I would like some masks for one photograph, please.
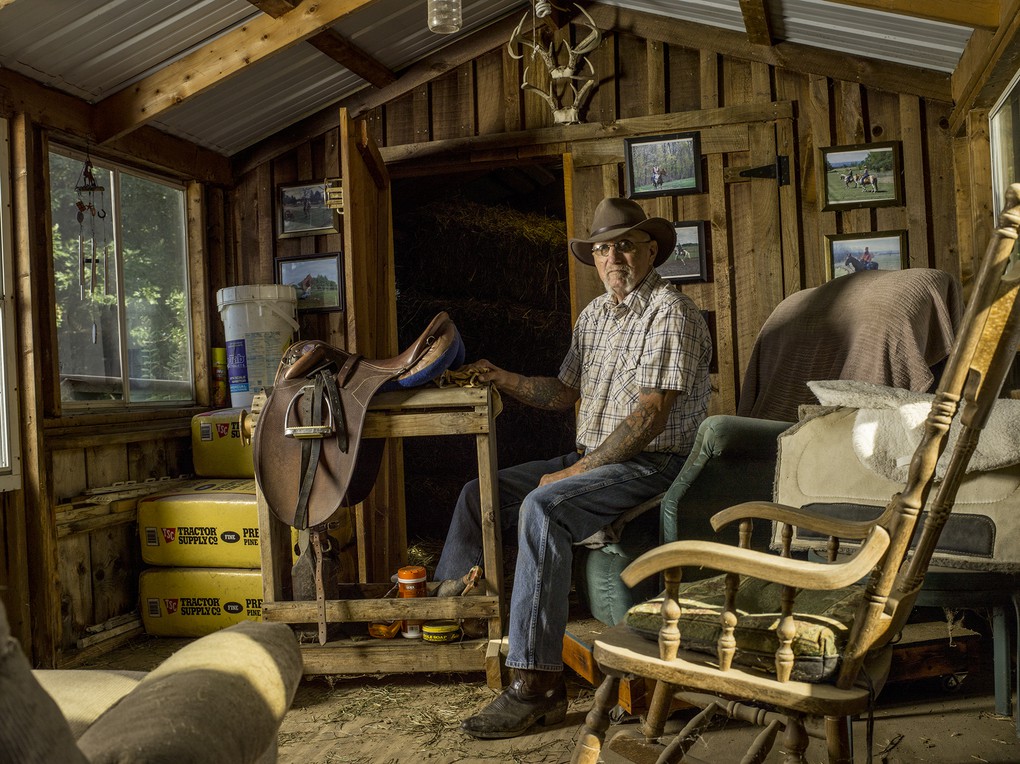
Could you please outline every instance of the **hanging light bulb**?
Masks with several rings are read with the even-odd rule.
[[[460,31],[462,22],[461,0],[428,0],[428,26],[431,31],[438,34],[450,34]]]
[[[544,18],[552,14],[552,4],[547,0],[535,0],[535,16],[538,18]]]

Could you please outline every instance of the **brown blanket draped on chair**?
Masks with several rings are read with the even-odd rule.
[[[852,379],[921,392],[929,391],[935,379],[932,368],[948,356],[962,310],[959,284],[947,273],[933,269],[915,268],[898,271],[864,271],[834,279],[820,286],[799,291],[783,300],[767,319],[756,340],[740,392],[737,415],[795,422],[800,404],[816,402],[806,383],[813,380]]]

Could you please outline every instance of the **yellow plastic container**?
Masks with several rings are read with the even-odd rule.
[[[139,584],[143,626],[148,634],[158,636],[193,637],[203,636],[244,620],[261,620],[263,591],[261,571],[256,569],[188,568],[150,568],[140,573]]]
[[[192,417],[192,438],[193,466],[197,475],[207,477],[230,478],[254,478],[252,439],[243,437],[241,420],[246,410],[242,408],[229,408],[199,414]]]
[[[238,568],[261,568],[259,527],[254,480],[216,480],[197,485],[197,490],[147,497],[138,501],[137,514],[143,562],[151,565]]]

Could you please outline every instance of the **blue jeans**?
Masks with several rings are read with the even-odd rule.
[[[499,515],[505,538],[516,527],[518,551],[509,616],[509,652],[505,663],[509,668],[554,671],[562,670],[562,640],[566,629],[572,572],[572,547],[607,525],[625,511],[669,488],[684,460],[676,454],[646,452],[625,463],[608,465],[538,488],[541,477],[574,464],[581,457],[575,452],[548,460],[534,461],[498,471]],[[483,556],[480,523],[479,481],[473,480],[462,489],[435,575],[436,580],[461,578],[473,565],[481,565]]]

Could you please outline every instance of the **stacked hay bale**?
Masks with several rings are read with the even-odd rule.
[[[484,358],[503,368],[529,375],[555,376],[570,341],[570,317],[566,234],[564,221],[533,213],[457,200],[424,205],[394,222],[398,322],[401,347],[411,343],[435,314],[444,309],[452,316],[464,339],[468,363]],[[464,483],[477,476],[477,458],[473,438],[411,438],[404,442],[408,534],[411,539],[444,538],[455,502]],[[504,397],[504,410],[497,421],[498,461],[504,466],[563,453],[573,447],[573,412],[541,412]]]

